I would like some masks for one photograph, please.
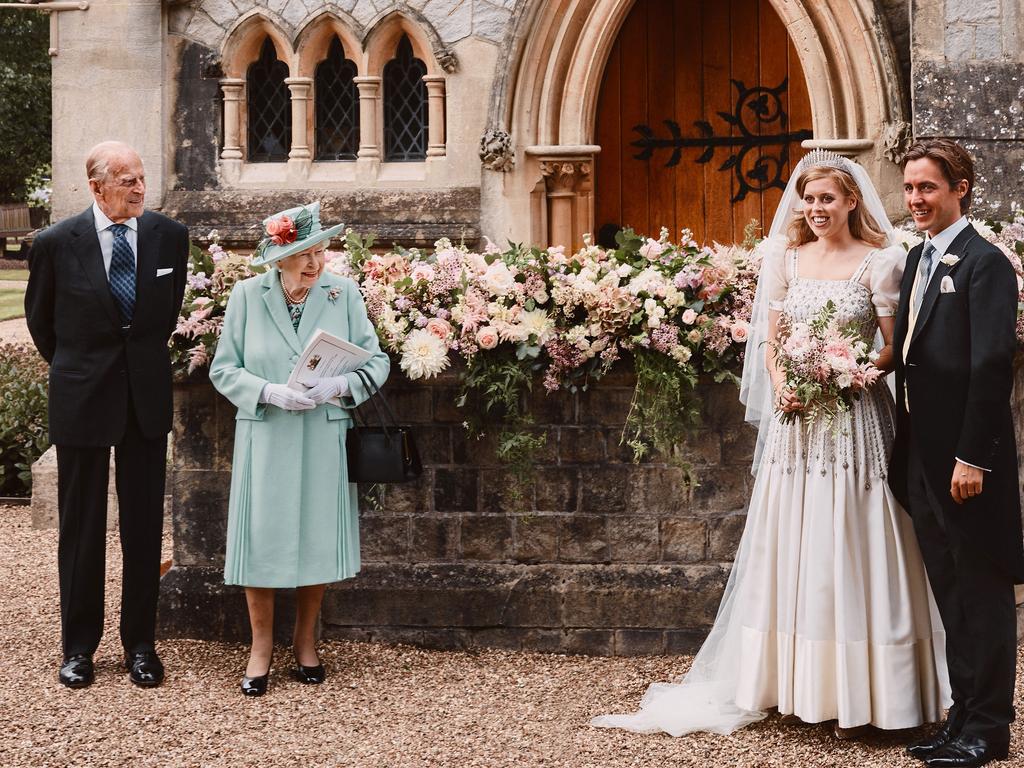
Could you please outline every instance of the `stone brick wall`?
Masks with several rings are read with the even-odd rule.
[[[518,499],[510,493],[509,478],[495,458],[491,439],[470,443],[462,426],[464,416],[454,405],[458,386],[453,375],[420,385],[394,374],[386,392],[403,421],[414,425],[426,470],[418,483],[387,487],[381,507],[361,509],[363,570],[357,578],[332,586],[325,601],[322,630],[327,637],[407,642],[434,647],[482,646],[607,654],[668,653],[692,650],[711,626],[745,518],[753,433],[743,423],[735,386],[704,385],[704,427],[687,448],[699,486],[687,488],[682,470],[655,458],[636,466],[618,440],[633,389],[630,373],[613,373],[586,393],[533,394],[532,411],[548,439],[534,473]],[[175,540],[174,567],[163,582],[159,625],[164,636],[246,639],[248,632],[242,591],[221,584],[234,409],[203,382],[178,387],[174,433],[176,447],[171,475]]]
[[[1024,96],[1024,12],[1018,0],[911,0],[912,97],[915,134],[920,137],[949,136],[961,141],[977,160],[977,177],[974,216],[1006,216],[1012,201],[1020,199],[1019,178],[1024,162],[1024,128],[1019,116]]]

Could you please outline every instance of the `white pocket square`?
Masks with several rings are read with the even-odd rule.
[[[156,272],[156,277],[161,277],[172,273],[174,268],[158,268]]]
[[[956,291],[951,276],[947,275],[942,278],[940,285],[940,293],[955,293]]]

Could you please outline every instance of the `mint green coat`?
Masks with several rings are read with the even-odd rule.
[[[334,582],[354,576],[360,569],[357,494],[347,478],[345,441],[352,419],[349,411],[370,395],[354,373],[347,374],[350,390],[341,407],[324,404],[310,411],[290,412],[257,402],[266,382],[285,383],[299,354],[318,328],[374,352],[362,369],[381,387],[390,369],[389,357],[381,351],[359,290],[353,281],[325,272],[309,293],[297,333],[293,328],[280,286],[278,270],[272,269],[237,284],[230,295],[222,333],[209,374],[214,387],[237,407],[225,568],[225,583],[256,587],[292,587]]]

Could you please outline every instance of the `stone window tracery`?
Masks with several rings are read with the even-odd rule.
[[[248,158],[250,162],[283,162],[287,160],[291,141],[291,111],[289,91],[285,81],[288,76],[288,66],[277,58],[276,50],[269,36],[263,42],[259,58],[247,69],[246,86],[248,96],[247,107],[248,121],[247,132]]]
[[[445,129],[446,73],[438,62],[428,35],[414,22],[398,13],[390,16],[362,35],[336,16],[325,14],[305,26],[294,39],[264,15],[255,12],[242,20],[226,39],[222,49],[224,77],[220,81],[223,94],[223,142],[220,154],[222,178],[226,183],[299,185],[311,179],[332,184],[366,184],[438,180],[450,173],[443,161],[447,154]],[[272,164],[287,164],[287,170],[278,170]]]

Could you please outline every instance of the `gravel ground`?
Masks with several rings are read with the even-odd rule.
[[[55,530],[32,530],[28,507],[0,507],[0,766],[17,766],[202,766],[345,766],[367,768],[550,766],[554,767],[773,766],[920,766],[901,753],[909,733],[875,733],[858,742],[837,742],[823,726],[781,727],[775,717],[726,737],[702,734],[677,739],[592,729],[586,724],[593,714],[632,710],[650,681],[671,678],[690,661],[679,657],[613,659],[500,652],[442,652],[356,643],[324,642],[321,652],[330,674],[324,686],[308,687],[287,679],[284,647],[267,696],[247,701],[236,690],[247,652],[241,645],[169,640],[158,645],[169,673],[166,683],[155,691],[134,688],[119,667],[116,616],[120,554],[115,533],[108,540],[108,629],[97,655],[97,680],[88,690],[70,691],[55,680],[60,659]],[[1015,726],[1012,750],[1020,755],[1022,725]]]
[[[31,338],[24,318],[16,318],[10,320],[0,321],[0,343],[9,342],[31,342]]]

